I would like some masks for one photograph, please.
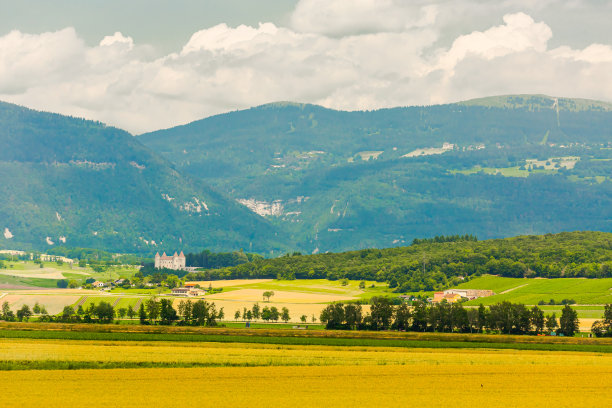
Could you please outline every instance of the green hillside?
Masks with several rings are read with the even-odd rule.
[[[174,128],[141,135],[139,140],[165,156],[180,169],[211,184],[230,197],[244,203],[290,235],[293,246],[308,253],[404,245],[419,237],[472,233],[483,239],[576,230],[612,231],[612,112],[610,103],[543,96],[516,95],[480,99],[456,104],[349,112],[337,111],[307,104],[278,103],[212,117]]]
[[[548,303],[553,299],[558,305],[564,300],[572,300],[579,304],[603,304],[612,303],[612,278],[596,279],[573,278],[563,279],[526,279],[506,278],[494,276],[485,276],[457,286],[458,288],[485,289],[493,290],[497,295],[489,297],[476,299],[467,303],[476,305],[481,303],[487,305],[494,304],[501,301],[509,301],[531,305],[535,305],[542,301]]]
[[[0,102],[0,243],[0,248],[10,248],[47,250],[56,246],[99,248],[117,252],[137,252],[151,254],[158,250],[187,250],[207,247],[213,249],[241,248],[268,253],[285,247],[272,224],[233,201],[227,199],[197,178],[182,175],[168,162],[155,154],[127,132],[99,123],[31,110]]]
[[[541,281],[527,278],[591,278],[576,280],[576,291],[590,291],[589,282],[596,282],[592,278],[612,278],[612,234],[597,232],[568,232],[538,236],[522,236],[511,238],[480,241],[463,240],[460,236],[450,242],[426,242],[409,246],[384,249],[365,249],[357,251],[311,255],[289,255],[273,259],[258,260],[232,267],[201,272],[189,278],[214,279],[267,278],[292,279],[328,279],[373,280],[389,283],[389,287],[400,293],[439,290],[463,283],[466,287],[472,284],[472,279],[486,274],[518,279],[498,281],[474,280],[474,284],[481,282],[481,286],[473,289],[490,289],[498,293],[519,286],[523,283]],[[546,292],[534,292],[538,296]],[[531,295],[529,286],[526,293]],[[513,296],[520,292],[516,289]]]

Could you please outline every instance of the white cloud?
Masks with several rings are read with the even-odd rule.
[[[119,32],[103,38],[97,45],[87,46],[72,28],[35,35],[13,31],[0,38],[0,99],[36,108],[101,120],[137,133],[172,126],[213,114],[279,100],[317,103],[339,109],[367,109],[403,105],[440,103],[501,93],[539,93],[607,99],[612,92],[612,49],[610,44],[597,43],[581,48],[566,46],[549,47],[553,32],[547,24],[521,12],[500,15],[496,23],[479,30],[464,31],[446,44],[439,40],[447,20],[438,9],[423,1],[381,0],[335,1],[303,0],[298,3],[288,28],[264,22],[255,27],[240,25],[236,27],[221,24],[195,32],[180,51],[155,58],[148,48]]]
[[[361,0],[341,1],[319,0],[300,0],[291,18],[291,26],[298,31],[335,36],[357,35],[369,33],[388,32],[402,32],[409,29],[430,26],[434,23],[438,10],[435,5],[418,5],[416,1],[396,0]]]
[[[440,60],[439,67],[451,71],[457,63],[469,56],[477,56],[487,60],[532,49],[539,52],[545,52],[547,43],[552,36],[552,31],[546,24],[541,22],[537,23],[529,16],[523,13],[507,14],[502,18],[505,24],[491,28],[483,32],[476,32],[458,37],[453,43],[451,48],[443,56]]]

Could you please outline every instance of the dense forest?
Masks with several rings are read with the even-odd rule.
[[[250,253],[246,253],[242,251],[226,252],[222,252],[216,253],[209,250],[204,250],[198,253],[190,253],[186,254],[186,266],[191,267],[195,267],[207,269],[215,269],[234,266],[253,261],[257,259],[264,259],[259,255]]]
[[[522,236],[511,238],[480,241],[462,240],[447,242],[426,242],[409,246],[384,249],[365,249],[357,251],[311,255],[289,254],[275,259],[256,259],[251,262],[232,267],[187,274],[188,279],[224,279],[257,278],[304,279],[314,278],[368,280],[386,282],[398,292],[427,291],[443,289],[482,274],[490,274],[508,277],[538,277],[553,278],[574,277],[597,278],[612,277],[612,234],[599,232],[567,232],[537,236]]]
[[[233,200],[228,199],[200,180],[180,174],[170,163],[143,145],[128,132],[96,122],[36,111],[0,102],[0,242],[0,248],[47,251],[57,246],[85,247],[100,249],[111,252],[148,254],[156,251],[193,250],[204,247],[216,250],[233,250],[242,248],[266,252],[285,247],[273,226]]]

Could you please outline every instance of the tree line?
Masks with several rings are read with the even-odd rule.
[[[109,302],[102,301],[96,304],[92,303],[85,308],[80,304],[76,309],[72,306],[65,306],[62,312],[57,315],[49,315],[43,307],[34,311],[40,314],[37,321],[42,322],[85,323],[99,323],[106,324],[111,323],[118,317],[122,319],[126,317],[131,319],[137,317],[142,325],[158,324],[163,325],[208,326],[216,326],[219,320],[224,318],[224,308],[217,309],[215,304],[201,299],[194,301],[189,300],[180,302],[176,310],[172,299],[151,297],[141,303],[137,311],[131,305],[126,308],[115,309]],[[10,308],[8,302],[3,302],[0,320],[11,321],[27,321],[33,314],[28,305],[23,305],[15,314]]]
[[[197,267],[207,269],[216,269],[218,268],[234,266],[252,261],[255,259],[263,259],[263,257],[257,254],[246,253],[241,250],[232,252],[220,252],[216,253],[209,250],[204,250],[198,253],[190,253],[186,254],[186,265],[192,267]]]
[[[446,235],[437,236],[430,238],[416,238],[412,240],[412,245],[417,245],[427,243],[442,243],[447,242],[470,241],[478,241],[477,237],[472,234],[465,234],[463,235],[452,235],[444,236]]]
[[[528,335],[537,335],[545,333],[552,333],[573,336],[579,329],[577,312],[567,305],[563,309],[558,323],[555,313],[547,315],[537,306],[528,309],[525,305],[506,301],[492,305],[487,308],[482,304],[477,308],[465,308],[462,304],[443,302],[431,305],[417,300],[411,307],[406,303],[395,306],[390,298],[382,297],[373,297],[370,303],[370,312],[365,314],[362,305],[353,303],[346,304],[340,303],[329,304],[321,313],[320,321],[325,324],[327,329],[360,330],[393,330],[422,332],[473,333],[495,332],[505,334]]]

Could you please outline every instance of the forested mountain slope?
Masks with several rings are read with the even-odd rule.
[[[612,104],[603,102],[532,95],[515,95],[485,98],[455,104],[387,109],[375,111],[343,112],[306,104],[278,103],[212,117],[185,125],[139,136],[140,140],[175,163],[178,168],[204,180],[290,233],[292,246],[308,252],[318,252],[400,245],[416,237],[471,233],[483,238],[577,230],[612,231]]]
[[[38,112],[14,105],[0,102],[0,248],[32,248],[42,250],[58,245],[102,248],[110,251],[152,253],[158,250],[199,249],[203,247],[221,249],[243,248],[263,252],[286,247],[268,222],[232,200],[227,199],[198,179],[183,176],[168,162],[152,152],[127,132],[98,123],[54,114]]]

